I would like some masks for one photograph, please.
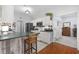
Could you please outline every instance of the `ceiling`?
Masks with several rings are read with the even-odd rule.
[[[38,18],[41,17],[46,16],[45,13],[50,12],[54,14],[55,15],[60,15],[64,14],[68,12],[75,12],[79,6],[77,5],[14,5],[15,10],[14,8],[15,12],[15,13],[24,14],[25,16],[25,10],[24,12],[23,8],[28,7],[30,7],[32,9],[32,13],[31,14],[34,18]],[[1,10],[1,5],[0,7],[0,12]]]
[[[38,18],[41,17],[46,16],[45,13],[50,12],[54,14],[55,15],[63,15],[65,13],[70,12],[68,13],[73,12],[75,12],[79,6],[77,5],[29,5],[25,6],[26,7],[31,7],[32,9],[32,13],[31,14],[34,18]],[[25,7],[23,6],[25,5],[18,5],[16,6],[15,7],[15,11],[18,12],[23,13],[25,12],[21,9]]]

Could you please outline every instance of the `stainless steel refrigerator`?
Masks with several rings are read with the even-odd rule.
[[[33,23],[26,23],[25,25],[26,29],[25,27],[26,32],[31,32],[32,29],[33,31]]]

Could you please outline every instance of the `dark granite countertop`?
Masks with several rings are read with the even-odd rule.
[[[53,30],[43,30],[45,31],[41,31],[44,32],[53,32]]]
[[[4,35],[0,35],[0,41],[5,40],[18,38],[27,36],[25,37],[27,37],[34,32],[29,32],[31,33],[28,32],[26,33],[15,33]],[[40,33],[35,33],[36,35]]]

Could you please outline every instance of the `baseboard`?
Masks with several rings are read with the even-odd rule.
[[[48,43],[41,40],[36,40],[39,42],[46,44],[48,44]]]

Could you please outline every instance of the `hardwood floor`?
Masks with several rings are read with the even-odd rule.
[[[40,54],[77,54],[77,52],[78,52],[76,48],[74,48],[67,46],[57,43],[52,43],[50,44],[42,50],[37,53]]]

